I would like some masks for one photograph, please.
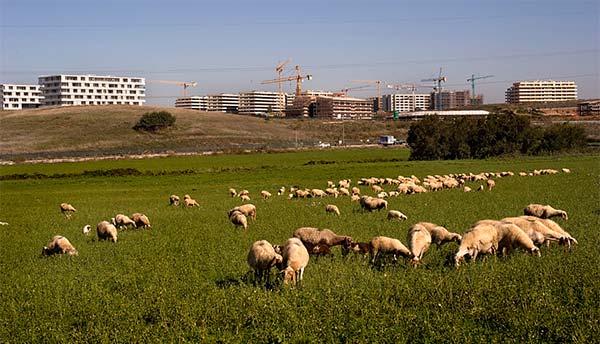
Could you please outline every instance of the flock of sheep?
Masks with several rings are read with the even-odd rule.
[[[536,255],[541,255],[538,246],[554,242],[567,247],[577,244],[576,240],[550,217],[558,217],[568,220],[567,213],[547,205],[531,204],[525,208],[523,216],[506,218],[499,220],[480,220],[463,234],[449,232],[446,228],[429,222],[418,222],[409,228],[406,240],[408,247],[396,238],[376,236],[369,242],[356,242],[351,237],[337,234],[330,230],[311,227],[299,227],[282,246],[272,244],[265,240],[260,240],[253,243],[247,255],[247,263],[254,270],[257,281],[270,279],[272,267],[277,267],[285,283],[295,283],[301,281],[311,255],[331,255],[331,247],[341,246],[342,254],[356,253],[370,258],[370,263],[375,264],[381,256],[390,255],[395,262],[399,256],[409,260],[411,265],[418,267],[432,243],[439,246],[449,242],[456,242],[459,246],[454,258],[454,265],[458,267],[465,259],[475,260],[477,256],[484,254],[506,254],[519,248]],[[490,191],[496,186],[494,178],[513,176],[513,172],[499,172],[495,173],[437,175],[425,177],[422,182],[416,176],[392,178],[361,178],[353,188],[350,180],[341,180],[336,184],[329,181],[326,189],[305,189],[280,187],[277,196],[287,195],[287,199],[318,197],[348,197],[359,204],[362,210],[371,212],[389,208],[386,198],[462,187],[465,192],[471,191],[466,182],[484,181]],[[151,228],[149,217],[139,212],[129,217],[120,213],[109,221],[101,221],[96,228],[98,239],[117,242],[118,230],[129,227],[136,228]],[[227,213],[229,220],[236,226],[248,230],[248,219],[256,221],[257,209],[255,205],[247,203],[231,208]],[[43,250],[44,255],[60,254],[77,255],[77,251],[65,236],[56,235]],[[250,194],[248,190],[237,191],[232,188],[228,190],[231,197],[239,197],[242,202],[250,202]],[[556,170],[546,169],[519,173],[520,176],[527,176],[560,173]],[[397,210],[387,210],[387,219],[407,220],[407,216]],[[59,209],[69,219],[76,209],[68,203],[62,203]],[[184,207],[199,207],[198,202],[186,194],[183,199]],[[324,211],[340,216],[339,208],[332,204],[327,204]],[[179,206],[180,198],[176,195],[171,195],[168,202],[173,206]],[[376,196],[361,195],[360,187],[368,187]],[[261,196],[265,201],[273,195],[263,189]],[[383,185],[392,185],[396,189],[389,191],[384,191]],[[89,234],[92,226],[86,225],[83,229],[83,234]],[[477,190],[485,190],[483,183]],[[563,169],[563,173],[570,173],[569,169]]]

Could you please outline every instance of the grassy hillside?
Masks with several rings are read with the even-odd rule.
[[[343,123],[303,120],[266,120],[255,117],[171,108],[166,109],[177,118],[175,127],[155,134],[137,132],[131,128],[145,112],[163,110],[166,108],[123,106],[79,106],[77,107],[57,107],[18,111],[0,111],[0,155],[7,157],[48,154],[53,155],[93,155],[123,153],[140,153],[146,151],[184,151],[225,150],[293,147],[297,144],[301,146],[313,146],[320,141],[333,143],[343,139],[348,144],[377,139],[379,135],[388,134],[404,137],[406,133],[407,123],[390,122],[384,123],[367,121]]]
[[[233,343],[294,342],[344,342],[583,343],[595,342],[600,334],[600,291],[598,187],[598,156],[570,156],[509,159],[407,162],[407,150],[370,149],[130,160],[58,164],[0,166],[0,175],[40,173],[57,178],[0,181],[0,220],[10,224],[0,227],[4,237],[0,254],[0,342],[220,342]],[[456,242],[429,249],[420,268],[414,269],[402,262],[378,268],[357,256],[343,258],[336,246],[333,258],[310,259],[301,288],[263,287],[252,283],[245,257],[253,241],[262,239],[281,244],[300,226],[324,227],[366,242],[376,235],[392,236],[406,243],[407,228],[419,221],[433,221],[461,234],[476,220],[521,215],[524,205],[536,202],[567,210],[570,220],[556,220],[580,242],[570,251],[556,245],[541,248],[541,258],[518,251],[506,257],[490,257],[456,268],[446,265],[457,249]],[[354,185],[360,177],[382,177],[510,170],[514,172],[569,167],[573,173],[531,177],[509,177],[497,179],[494,191],[464,193],[461,189],[389,198],[389,209],[399,209],[408,216],[407,222],[386,221],[384,212],[363,213],[348,197],[289,200],[281,196],[264,201],[257,196],[263,188],[275,194],[280,185],[324,189],[328,180],[352,179]],[[153,225],[151,230],[121,230],[117,244],[97,241],[95,235],[83,236],[81,228],[121,213],[139,212],[147,213]],[[241,202],[227,193],[229,187],[248,189],[258,212],[247,233],[233,227],[225,212]],[[56,234],[66,235],[79,251],[79,257],[40,257],[41,248]],[[169,194],[181,195],[188,193],[199,201],[201,208],[168,207]],[[119,168],[137,169],[142,175],[96,176],[83,172]],[[70,220],[62,217],[57,204],[70,201],[78,210]],[[338,205],[342,216],[326,215],[324,208],[327,203]],[[371,194],[368,188],[361,186],[363,193]],[[479,184],[468,183],[474,190]]]

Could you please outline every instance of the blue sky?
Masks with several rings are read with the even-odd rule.
[[[231,1],[57,0],[0,0],[0,83],[37,83],[37,75],[59,73],[141,76],[150,79],[197,81],[199,86],[190,89],[190,94],[235,93],[253,90],[276,90],[276,85],[262,85],[260,81],[276,78],[275,66],[288,58],[293,59],[283,72],[291,76],[296,63],[314,79],[303,83],[303,89],[334,90],[361,85],[348,81],[354,79],[382,80],[383,84],[406,84],[429,85],[419,80],[437,76],[440,66],[447,79],[445,89],[458,90],[471,88],[466,79],[473,75],[495,75],[476,84],[476,93],[483,93],[486,103],[503,102],[505,89],[517,80],[569,80],[578,83],[580,98],[600,98],[600,1],[509,1],[481,0],[425,1],[288,1],[278,0]],[[147,105],[171,106],[182,91],[178,86],[147,84]],[[376,95],[374,87],[349,92],[353,96],[364,97]],[[294,83],[284,83],[285,91],[294,92]],[[418,92],[429,93],[431,88],[421,87]]]

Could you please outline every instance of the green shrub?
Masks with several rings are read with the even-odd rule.
[[[143,115],[133,128],[134,129],[139,131],[142,130],[151,132],[155,132],[162,129],[173,126],[175,123],[176,119],[173,115],[166,111],[161,111],[159,112],[150,112]]]

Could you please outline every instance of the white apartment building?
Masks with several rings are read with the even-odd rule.
[[[128,77],[85,75],[62,75],[39,76],[38,81],[44,98],[42,101],[42,106],[62,106],[85,105],[135,105],[142,106],[145,102],[145,79],[138,77]]]
[[[175,108],[182,108],[201,111],[208,111],[208,96],[189,96],[187,97],[180,97],[176,99],[175,104]]]
[[[19,110],[39,107],[43,98],[39,85],[9,84],[2,84],[0,87],[0,110]]]
[[[208,111],[214,111],[226,113],[238,113],[239,106],[240,102],[240,94],[232,94],[222,93],[220,94],[212,94],[207,96],[207,107]]]
[[[507,103],[536,102],[548,102],[574,100],[577,100],[577,85],[571,81],[520,81],[514,83],[511,87],[507,89],[505,94]]]
[[[273,113],[282,113],[285,109],[281,107],[286,104],[286,99],[285,101],[286,94],[280,94],[276,92],[256,91],[252,91],[250,92],[240,93],[239,104],[239,114],[250,115],[264,115],[270,111]]]
[[[387,112],[392,112],[396,111],[401,112],[409,112],[429,109],[431,96],[428,94],[390,94],[388,95],[382,95],[382,109]]]

